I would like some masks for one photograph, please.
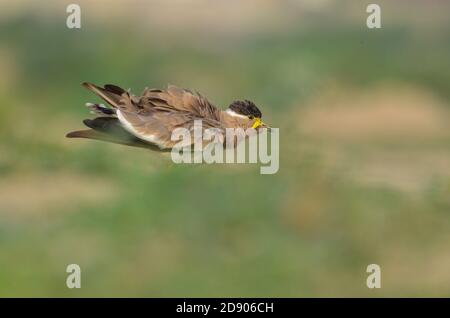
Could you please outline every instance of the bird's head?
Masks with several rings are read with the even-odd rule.
[[[248,100],[241,101],[235,101],[229,105],[229,108],[227,109],[227,113],[233,116],[241,117],[246,118],[250,121],[249,123],[251,127],[255,129],[262,128],[270,128],[266,124],[262,122],[261,117],[262,119],[262,113],[254,103]]]

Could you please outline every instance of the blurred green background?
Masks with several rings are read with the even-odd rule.
[[[450,88],[450,3],[446,1],[377,1],[382,10],[382,29],[367,29],[366,1],[200,1],[74,1],[81,6],[82,28],[74,31],[66,27],[68,1],[6,1],[0,2],[0,296],[144,296],[148,297],[193,296],[283,296],[287,297],[342,296],[450,296]],[[81,120],[90,116],[83,103],[100,100],[79,85],[85,81],[116,84],[140,93],[144,87],[164,87],[169,83],[198,90],[224,109],[233,99],[252,99],[262,110],[266,122],[280,129],[280,171],[274,175],[260,175],[258,165],[174,165],[167,156],[149,151],[93,141],[65,139],[66,132],[82,128]],[[382,288],[373,290],[366,288],[366,266],[374,262],[382,266]],[[82,266],[82,289],[71,290],[66,287],[66,265],[74,263]]]

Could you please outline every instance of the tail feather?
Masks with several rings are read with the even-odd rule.
[[[104,104],[90,103],[86,103],[86,107],[88,107],[91,111],[91,113],[104,116],[115,116],[116,114],[116,110],[110,107],[105,106]]]
[[[120,101],[122,98],[122,94],[127,93],[125,90],[117,86],[110,84],[105,85],[103,88],[91,83],[85,82],[82,85],[96,94],[106,101],[107,103],[116,108],[117,108],[120,103]]]
[[[123,138],[108,134],[104,133],[92,129],[83,130],[75,131],[71,132],[66,135],[67,138],[83,138],[102,141],[107,142],[124,145],[133,147],[144,148],[157,151],[165,151],[167,150],[162,150],[158,147],[154,145],[146,143],[138,139]]]
[[[71,132],[66,135],[67,138],[83,138],[104,141],[119,144],[136,147],[145,148],[149,148],[149,145],[142,142],[138,140],[132,139],[119,138],[115,136],[104,133],[91,129],[83,130],[75,131]]]
[[[159,147],[156,145],[145,142],[131,134],[123,128],[117,118],[107,117],[98,117],[94,119],[86,119],[82,122],[91,129],[75,131],[69,133],[65,136],[71,138],[84,138],[104,141],[119,144],[161,151]]]
[[[123,138],[132,139],[139,139],[124,129],[122,125],[118,119],[114,117],[98,117],[93,119],[86,119],[82,122],[88,127],[97,131],[108,134],[116,136]]]

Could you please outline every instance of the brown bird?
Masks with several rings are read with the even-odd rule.
[[[173,148],[178,141],[171,140],[172,132],[177,128],[186,128],[192,132],[195,120],[201,120],[203,129],[214,128],[225,134],[225,128],[253,128],[259,131],[262,128],[269,128],[261,120],[262,114],[256,105],[249,100],[235,101],[229,105],[228,109],[222,110],[215,106],[199,93],[169,85],[166,90],[154,89],[145,89],[141,96],[136,96],[117,86],[109,84],[102,87],[89,83],[81,84],[102,98],[109,105],[86,103],[92,112],[100,116],[93,119],[84,119],[84,124],[91,129],[69,132],[66,137],[73,138],[87,138],[162,151],[167,151]]]

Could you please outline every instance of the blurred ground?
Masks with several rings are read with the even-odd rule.
[[[66,29],[66,2],[5,1],[0,4],[0,266],[0,296],[288,296],[450,296],[450,258],[448,253],[450,217],[450,89],[449,3],[444,1],[378,1],[382,8],[382,30],[368,30],[365,26],[367,2],[349,1],[174,1],[78,1],[82,9],[82,30]],[[257,165],[173,165],[168,158],[148,151],[83,140],[64,139],[66,132],[83,127],[80,120],[89,117],[83,103],[98,100],[79,85],[84,81],[119,84],[138,93],[146,86],[162,87],[170,83],[198,90],[224,108],[233,100],[247,98],[259,105],[268,124],[280,128],[280,171],[274,175],[260,175]],[[82,289],[69,291],[65,285],[67,264],[78,263],[82,269]],[[378,263],[382,270],[382,289],[370,290],[365,286],[367,264]]]

